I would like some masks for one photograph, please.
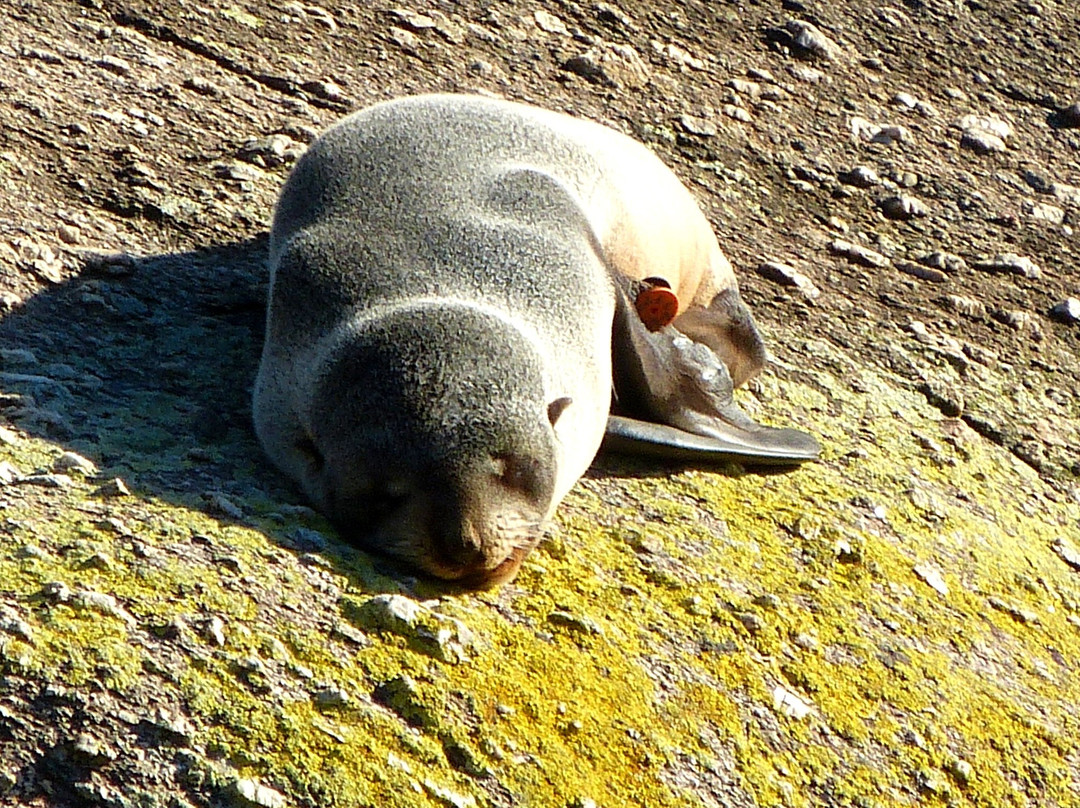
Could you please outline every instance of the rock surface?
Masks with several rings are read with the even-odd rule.
[[[0,5],[0,777],[0,806],[661,806],[1080,805],[1080,433],[1077,220],[1080,210],[1079,35],[1070,3],[625,3],[502,4],[236,3],[231,0],[24,0]],[[814,431],[826,448],[821,462],[786,474],[663,468],[651,462],[602,456],[565,502],[548,537],[512,585],[481,595],[450,593],[343,545],[264,462],[250,432],[248,398],[261,338],[267,224],[278,187],[303,147],[339,116],[381,98],[427,90],[478,91],[516,98],[604,121],[645,141],[688,183],[712,221],[777,361],[738,397],[756,416]],[[886,198],[918,200],[920,214],[882,215]]]

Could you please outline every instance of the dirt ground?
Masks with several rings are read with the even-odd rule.
[[[318,132],[343,114],[381,99],[426,91],[483,92],[600,120],[649,144],[692,189],[714,226],[776,359],[768,381],[750,386],[766,417],[818,433],[812,410],[786,403],[774,386],[849,363],[852,391],[881,378],[1029,467],[1067,538],[1080,535],[1080,240],[1080,28],[1072,3],[923,0],[868,2],[586,2],[280,3],[168,0],[8,0],[0,9],[0,417],[12,446],[25,435],[93,457],[105,477],[122,477],[143,495],[235,519],[238,502],[297,502],[296,495],[262,461],[249,429],[248,399],[260,342],[266,232],[274,198],[291,164]],[[0,752],[0,805],[211,805],[227,798],[209,775],[184,779],[152,737],[186,735],[181,715],[192,708],[166,687],[142,691],[128,703],[107,688],[89,695],[13,673],[0,657],[0,738],[23,750]],[[7,556],[28,545],[26,523],[4,512],[59,513],[69,495],[43,484],[0,487],[0,545]],[[137,764],[80,736],[80,717],[111,699],[148,712],[126,723],[144,750]],[[820,784],[805,787],[820,805],[967,804],[963,797],[913,785],[900,797],[837,796]],[[692,804],[756,804],[753,788],[719,791],[687,778],[674,783]],[[20,614],[36,601],[0,579],[0,602]],[[857,446],[827,445],[825,462],[836,468],[859,458]],[[1038,777],[1017,786],[1016,804],[1039,804]],[[833,408],[827,414],[874,433],[868,415]],[[31,543],[48,550],[79,542],[37,530]],[[161,801],[124,802],[124,783],[134,781]],[[213,565],[225,550],[196,542],[191,551]],[[334,605],[308,591],[313,622]],[[234,797],[241,804],[276,805],[274,793]],[[516,799],[492,786],[484,799],[501,806]],[[288,792],[288,804],[321,804],[318,796]],[[457,804],[426,789],[431,804]],[[587,481],[603,493],[605,472]]]

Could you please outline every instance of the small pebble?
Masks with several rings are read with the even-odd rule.
[[[991,134],[1002,140],[1006,140],[1013,135],[1013,130],[1010,124],[996,117],[969,114],[962,117],[957,124],[963,131],[979,131]]]
[[[742,612],[735,615],[736,619],[740,622],[747,631],[752,634],[758,634],[765,628],[765,624],[761,617],[751,612]]]
[[[495,66],[489,61],[482,59],[477,59],[468,65],[468,71],[474,75],[485,77],[493,75],[495,71]]]
[[[679,120],[680,124],[684,130],[691,134],[707,137],[715,136],[718,132],[716,125],[707,119],[687,114],[683,114]]]
[[[820,70],[809,65],[797,64],[791,64],[787,66],[788,72],[798,81],[810,84],[819,84],[824,78],[824,73]]]
[[[1070,205],[1080,207],[1080,187],[1058,182],[1054,182],[1051,187],[1050,191],[1057,199]]]
[[[839,180],[843,183],[861,188],[868,188],[881,184],[881,180],[877,173],[871,168],[863,166],[858,166],[849,171],[839,175]]]
[[[752,602],[756,605],[775,611],[779,609],[781,605],[781,600],[777,595],[770,593],[764,593],[755,597]]]
[[[63,452],[54,462],[53,467],[54,472],[74,471],[85,476],[90,477],[96,476],[98,470],[95,464],[91,461],[74,452]]]
[[[755,82],[737,78],[726,81],[726,86],[738,93],[753,98],[757,98],[761,92],[761,85]]]
[[[562,69],[580,76],[592,83],[613,88],[640,88],[645,86],[649,79],[649,67],[639,54],[630,45],[606,44],[593,47],[584,52],[565,61],[561,64]]]
[[[1027,331],[1032,339],[1041,341],[1044,336],[1042,329],[1037,319],[1029,312],[1016,309],[998,309],[991,314],[995,320],[1009,326],[1018,331]]]
[[[72,486],[74,482],[71,477],[63,474],[32,474],[18,478],[17,482],[22,484],[33,485],[48,488],[66,488]]]
[[[887,197],[878,203],[885,217],[895,220],[909,220],[913,218],[923,217],[927,215],[929,211],[926,205],[915,197],[901,195]]]
[[[703,60],[681,47],[672,43],[662,43],[653,39],[653,50],[664,59],[679,67],[699,71],[706,70],[706,64]]]
[[[974,361],[987,367],[995,367],[998,361],[999,357],[997,353],[983,347],[970,344],[964,344],[963,349],[963,354]]]
[[[1061,111],[1061,121],[1066,127],[1080,128],[1080,100]]]
[[[912,140],[908,128],[898,125],[886,125],[876,124],[860,117],[853,117],[850,122],[850,128],[854,137],[868,142],[890,145],[895,142],[906,142]]]
[[[948,767],[948,772],[956,781],[959,785],[964,786],[968,785],[971,781],[973,772],[972,764],[962,759],[956,759],[951,761]]]
[[[842,256],[855,263],[872,268],[882,268],[888,266],[890,262],[887,257],[868,248],[839,239],[835,239],[829,246],[830,252]]]
[[[947,295],[944,299],[945,304],[954,311],[965,316],[981,318],[986,316],[987,312],[985,305],[981,302],[973,298],[957,295]]]
[[[284,795],[277,791],[261,784],[255,778],[240,778],[234,782],[234,795],[240,803],[261,808],[286,808],[288,803]]]
[[[80,591],[69,596],[68,601],[73,607],[91,610],[119,618],[130,626],[134,626],[138,621],[120,605],[116,598],[108,594],[91,591]]]
[[[1022,176],[1025,182],[1035,191],[1042,194],[1050,194],[1053,192],[1054,182],[1046,173],[1040,170],[1026,169]]]
[[[597,16],[602,22],[631,31],[636,31],[638,28],[630,17],[619,8],[611,4],[605,2],[601,2],[594,5]]]
[[[949,594],[949,589],[940,571],[929,565],[925,564],[915,565],[913,570],[918,577],[941,595],[946,596]]]
[[[82,563],[81,568],[86,569],[96,569],[102,571],[108,571],[114,568],[115,564],[111,556],[106,553],[98,552],[91,556]]]
[[[1065,218],[1065,212],[1062,208],[1046,203],[1037,203],[1029,201],[1025,201],[1022,207],[1024,213],[1032,219],[1045,222],[1055,226],[1060,226],[1064,224]]]
[[[812,705],[796,693],[778,685],[773,689],[773,705],[775,710],[795,720],[801,720],[812,712]]]
[[[131,496],[131,491],[121,478],[115,477],[98,487],[95,492],[96,495],[104,497],[112,497]]]
[[[84,273],[112,278],[128,277],[134,275],[137,269],[137,261],[135,257],[126,253],[104,252],[94,252],[88,251],[80,254],[83,263]]]
[[[965,407],[965,401],[961,392],[951,384],[932,379],[920,385],[919,390],[926,398],[928,403],[939,410],[942,414],[949,418],[958,418],[963,414]]]
[[[16,467],[8,461],[0,461],[0,485],[7,485],[16,481],[21,477],[20,473]]]
[[[391,41],[407,53],[412,54],[417,54],[421,46],[421,41],[418,36],[412,32],[403,28],[392,26],[389,29],[388,35]]]
[[[224,94],[223,90],[212,82],[201,76],[193,76],[186,79],[183,83],[183,87],[202,95],[214,97],[220,96]]]
[[[767,261],[758,266],[758,273],[767,279],[784,286],[797,288],[808,299],[813,300],[820,296],[820,291],[809,277],[790,266],[779,262]]]
[[[1039,624],[1040,620],[1037,614],[1029,610],[1024,609],[1008,603],[997,597],[992,596],[987,599],[987,603],[994,609],[1008,615],[1018,622],[1027,625]]]
[[[838,59],[842,52],[839,46],[818,28],[811,23],[799,20],[792,20],[785,24],[785,31],[790,35],[793,46],[817,58],[829,61],[834,61]]]
[[[224,633],[225,623],[219,616],[213,616],[206,621],[203,626],[204,637],[219,647],[226,645],[226,638]]]
[[[243,144],[238,152],[238,158],[263,167],[270,167],[294,162],[303,152],[306,146],[294,140],[288,134],[276,133],[262,138],[253,138],[248,140]]]
[[[329,685],[317,691],[314,696],[314,700],[317,706],[324,709],[339,709],[347,706],[350,702],[350,695],[347,691],[335,685]]]
[[[581,634],[594,635],[603,635],[603,630],[597,623],[587,616],[577,616],[565,611],[555,610],[548,615],[548,621],[554,625],[562,626]]]
[[[1069,566],[1075,570],[1080,571],[1080,551],[1065,539],[1060,537],[1053,542],[1052,548],[1057,555]]]
[[[234,161],[227,162],[217,163],[212,166],[214,174],[217,178],[240,183],[256,182],[265,175],[257,166]]]
[[[918,103],[918,99],[909,93],[905,92],[898,92],[891,99],[894,104],[910,109],[914,109]]]
[[[1080,323],[1080,299],[1073,297],[1069,297],[1053,306],[1050,310],[1050,316],[1059,321],[1070,324]]]
[[[753,119],[749,111],[741,107],[731,104],[726,104],[721,107],[721,112],[728,117],[746,123],[751,122]]]
[[[436,20],[432,17],[409,9],[401,8],[395,8],[390,13],[402,24],[412,30],[419,32],[429,29],[433,29],[436,25]]]
[[[938,117],[939,113],[936,107],[928,101],[918,100],[915,105],[915,110],[924,117],[931,118]]]
[[[206,500],[214,513],[236,520],[242,519],[244,514],[242,509],[235,504],[221,492],[208,492],[203,495],[204,500]]]
[[[79,244],[82,240],[81,232],[78,227],[68,224],[63,224],[57,227],[57,235],[60,240],[66,244],[73,245]]]
[[[553,14],[543,10],[536,10],[533,15],[536,25],[542,30],[548,33],[557,34],[566,36],[570,33],[566,25],[560,18]]]
[[[960,143],[961,147],[973,151],[977,154],[982,155],[1005,152],[1007,147],[1003,139],[992,133],[980,130],[965,130],[962,134]]]
[[[977,261],[973,265],[975,269],[989,272],[1014,274],[1030,279],[1038,279],[1041,275],[1041,269],[1028,258],[1011,253],[1005,253]]]
[[[948,275],[940,270],[918,264],[908,261],[898,261],[893,264],[899,271],[917,278],[921,280],[925,280],[934,283],[944,283],[948,281]]]
[[[938,269],[951,274],[963,271],[967,267],[966,263],[962,257],[946,252],[936,251],[924,255],[918,258],[919,263],[931,268]]]
[[[110,55],[106,55],[97,61],[97,65],[119,75],[125,75],[131,72],[131,65],[126,61],[118,57]]]

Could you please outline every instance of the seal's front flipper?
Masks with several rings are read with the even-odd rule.
[[[693,341],[669,325],[653,333],[646,328],[630,300],[627,290],[616,280],[617,302],[612,334],[614,405],[618,415],[609,418],[607,430],[609,448],[694,460],[715,461],[734,457],[765,463],[799,463],[816,458],[821,448],[813,437],[793,429],[777,429],[758,424],[740,409],[733,399],[733,383],[725,363],[706,345]]]

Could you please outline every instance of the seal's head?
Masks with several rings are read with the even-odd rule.
[[[321,365],[311,411],[301,416],[305,434],[298,449],[308,458],[302,483],[311,500],[335,522],[345,537],[368,549],[400,558],[435,576],[475,587],[493,586],[513,578],[526,554],[538,543],[553,509],[558,449],[553,425],[570,400],[546,397],[541,358],[529,338],[498,314],[467,304],[443,301],[410,304],[350,324],[337,338]]]

